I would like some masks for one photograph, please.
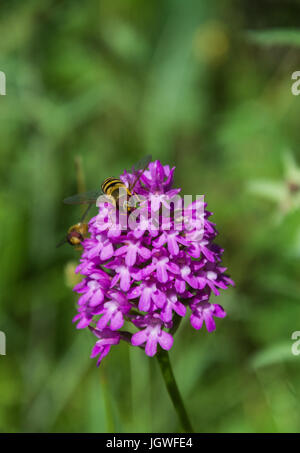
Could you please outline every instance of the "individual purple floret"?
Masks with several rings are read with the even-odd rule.
[[[158,345],[168,351],[173,345],[172,327],[175,319],[189,317],[192,328],[201,329],[204,322],[209,333],[216,328],[215,318],[224,318],[226,314],[221,305],[208,302],[212,293],[217,297],[221,290],[235,283],[225,274],[226,269],[220,265],[223,249],[214,243],[217,232],[213,223],[208,220],[211,214],[206,208],[203,196],[185,206],[179,194],[180,190],[172,187],[175,167],[163,166],[158,160],[150,163],[135,185],[134,190],[137,200],[136,210],[132,207],[125,214],[118,211],[113,204],[101,202],[97,204],[99,211],[89,222],[89,237],[82,242],[83,250],[77,272],[83,275],[83,279],[74,289],[80,296],[78,302],[78,312],[74,319],[79,329],[88,327],[97,338],[91,357],[98,356],[98,365],[108,353],[112,345],[117,345],[122,340],[144,349],[147,356],[153,356],[157,353]],[[119,177],[129,188],[136,178],[136,174],[125,172]]]
[[[173,343],[173,338],[171,334],[163,330],[164,322],[160,318],[159,313],[154,313],[151,315],[146,315],[141,320],[136,319],[134,323],[139,327],[142,327],[142,330],[133,334],[131,340],[132,345],[139,346],[145,344],[145,351],[147,355],[152,357],[156,354],[157,350],[157,344],[159,344],[163,349],[168,350],[172,347]]]
[[[92,350],[90,358],[93,358],[99,355],[97,365],[99,365],[101,361],[109,352],[112,345],[119,344],[120,340],[120,333],[114,332],[107,328],[100,330],[90,327],[90,329],[99,340],[95,344]]]

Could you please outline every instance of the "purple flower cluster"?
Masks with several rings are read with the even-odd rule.
[[[120,218],[113,225],[109,220],[112,212],[116,213],[115,207],[108,203],[99,203],[99,213],[89,221],[89,237],[83,241],[83,251],[77,271],[86,277],[73,289],[80,295],[78,302],[78,313],[74,319],[80,329],[88,327],[98,339],[92,351],[91,357],[99,356],[98,365],[111,348],[122,340],[143,348],[148,356],[155,356],[158,343],[164,350],[169,350],[173,344],[171,332],[175,317],[185,317],[189,311],[191,326],[199,330],[204,322],[208,331],[212,331],[216,328],[214,317],[223,318],[226,314],[220,305],[209,302],[211,292],[219,296],[219,291],[235,283],[225,274],[226,268],[220,266],[221,257],[223,250],[213,242],[217,234],[214,224],[208,220],[211,214],[207,210],[203,198],[195,200],[181,211],[180,217],[176,216],[180,189],[172,189],[173,175],[175,169],[156,161],[151,162],[135,186],[134,192],[144,200],[138,207],[139,217],[135,224],[135,228],[122,228]],[[120,178],[128,187],[134,180],[136,175],[124,172]],[[131,325],[135,333],[122,329],[126,321],[126,329]],[[119,216],[124,222],[124,214]]]

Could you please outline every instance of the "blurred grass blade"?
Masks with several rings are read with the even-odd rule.
[[[274,29],[256,30],[251,30],[246,32],[246,37],[252,42],[260,45],[267,46],[277,45],[300,46],[300,29],[280,28],[272,28]]]

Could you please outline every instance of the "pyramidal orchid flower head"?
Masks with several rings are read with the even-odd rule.
[[[98,366],[113,346],[123,340],[143,349],[148,356],[154,356],[158,350],[158,345],[167,351],[173,346],[173,337],[170,333],[175,319],[188,317],[193,328],[199,330],[205,325],[209,333],[216,328],[215,318],[222,318],[227,315],[221,305],[208,302],[212,294],[220,296],[220,289],[225,289],[234,283],[225,273],[226,269],[220,265],[223,250],[214,242],[217,232],[214,225],[209,219],[211,213],[207,211],[203,195],[187,203],[179,195],[180,189],[172,187],[175,168],[163,165],[157,160],[149,164],[134,186],[136,207],[123,214],[111,204],[104,202],[97,202],[98,214],[89,221],[89,237],[82,242],[83,250],[77,271],[85,277],[74,289],[79,295],[77,308],[78,312],[74,319],[79,329],[88,327],[97,338],[91,357],[98,357]],[[125,171],[119,178],[129,187],[136,179],[136,175]]]

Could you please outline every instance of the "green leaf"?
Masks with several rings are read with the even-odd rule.
[[[292,353],[291,349],[292,343],[290,342],[281,342],[264,349],[254,354],[250,360],[250,368],[257,369],[266,366],[268,366],[279,363],[286,360],[296,360]]]
[[[250,181],[247,186],[248,189],[251,193],[276,202],[283,201],[286,197],[286,190],[282,182],[278,182],[274,181],[274,182],[266,180],[258,180],[254,181]]]
[[[294,156],[289,150],[286,150],[284,154],[283,155],[283,164],[285,172],[286,177],[288,181],[293,182],[297,184],[300,184],[300,167],[298,166]]]

